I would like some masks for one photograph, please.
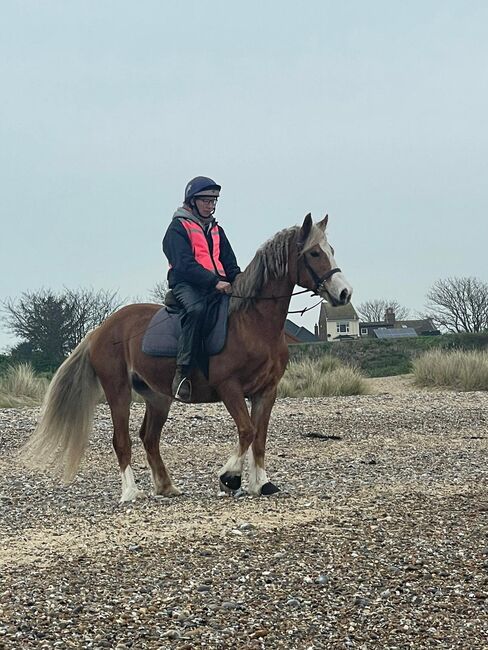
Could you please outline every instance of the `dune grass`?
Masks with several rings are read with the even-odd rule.
[[[283,397],[315,397],[363,394],[367,392],[366,384],[362,375],[358,370],[344,364],[338,359],[329,355],[325,355],[317,359],[296,361],[291,361],[278,388],[278,396]],[[20,364],[8,368],[4,374],[0,376],[0,408],[12,408],[33,407],[41,405],[49,383],[49,379],[36,375],[30,364]],[[134,393],[134,401],[142,401],[141,397]]]
[[[436,387],[449,388],[460,391],[488,391],[488,351],[466,351],[460,350],[450,351],[432,350],[414,360],[413,365],[414,380],[417,385],[425,387]]]
[[[32,367],[28,364],[18,364],[20,365],[10,366],[0,378],[0,408],[16,408],[37,406],[41,404],[49,383],[48,379],[36,375]]]
[[[283,378],[278,387],[278,397],[309,397],[340,396],[364,394],[368,391],[363,377],[358,370],[350,366],[342,364],[340,360],[328,355],[315,359],[310,359],[290,362]]]

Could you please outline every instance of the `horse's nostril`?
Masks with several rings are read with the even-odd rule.
[[[340,294],[340,301],[342,304],[346,304],[349,302],[350,298],[350,293],[347,289],[343,289],[341,293]]]

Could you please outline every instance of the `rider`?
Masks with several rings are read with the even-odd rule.
[[[183,206],[175,212],[163,240],[163,250],[169,262],[168,284],[183,311],[181,322],[181,335],[178,343],[177,368],[172,387],[173,394],[177,399],[187,402],[191,401],[191,382],[189,378],[192,369],[195,365],[201,342],[200,333],[207,308],[207,298],[215,292],[230,293],[231,283],[240,272],[235,255],[223,229],[213,217],[221,187],[208,177],[199,176],[189,181],[186,186]]]

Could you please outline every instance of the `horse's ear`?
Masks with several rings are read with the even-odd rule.
[[[316,225],[322,229],[324,231],[325,231],[328,221],[328,214],[326,214],[324,218],[319,222]]]
[[[313,224],[312,220],[311,213],[308,213],[305,217],[299,235],[299,241],[300,245],[303,245],[307,239],[310,233]]]

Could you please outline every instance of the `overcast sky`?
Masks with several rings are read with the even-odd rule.
[[[377,298],[395,299],[416,314],[423,310],[426,292],[438,278],[473,275],[487,282],[488,146],[488,2],[463,0],[381,1],[272,0],[220,1],[2,1],[0,7],[0,180],[1,249],[0,300],[43,288],[117,289],[123,298],[146,299],[149,290],[166,275],[167,267],[161,249],[161,239],[189,178],[208,174],[224,186],[216,215],[228,234],[243,268],[261,243],[279,230],[299,222],[309,210],[317,220],[329,212],[329,235],[339,263],[354,289],[353,304]],[[312,329],[319,310],[294,321]],[[0,331],[0,349],[14,340]],[[292,309],[314,303],[296,298]]]

